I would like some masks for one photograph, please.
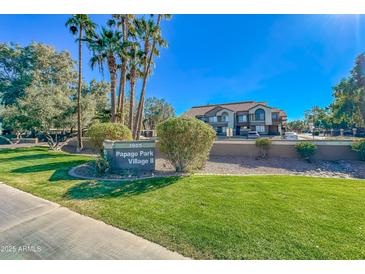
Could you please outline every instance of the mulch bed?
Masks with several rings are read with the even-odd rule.
[[[152,178],[166,177],[175,176],[181,176],[187,174],[179,173],[174,171],[171,166],[163,168],[164,164],[161,166],[156,163],[156,170],[153,172],[149,171],[131,172],[126,171],[124,174],[110,174],[110,173],[103,175],[98,174],[93,163],[91,162],[72,168],[69,172],[69,174],[74,177],[85,179],[106,180],[134,180]]]

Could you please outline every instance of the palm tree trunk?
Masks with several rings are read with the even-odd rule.
[[[118,106],[117,111],[120,115],[120,121],[123,125],[124,123],[124,110],[125,92],[126,77],[127,67],[127,62],[124,60],[123,59],[121,66],[120,84],[119,88],[118,101]]]
[[[111,87],[110,93],[111,91],[111,106],[112,110],[111,117],[112,122],[115,123],[116,121],[116,87],[117,83],[116,72],[116,65],[114,55],[113,57],[112,55],[108,57],[108,65],[110,76]]]
[[[136,116],[136,120],[134,138],[137,140],[139,140],[140,133],[142,121],[143,108],[144,104],[145,91],[147,79],[144,79],[148,77],[146,76],[144,76],[141,95],[139,102]]]
[[[136,128],[134,136],[134,138],[138,140],[140,135],[140,132],[142,124],[142,119],[144,103],[145,91],[150,68],[152,60],[152,59],[156,45],[156,38],[154,38],[153,41],[151,51],[150,49],[147,65],[144,70],[143,77],[143,81],[140,99],[137,112]],[[156,26],[159,27],[162,16],[163,15],[158,15]]]
[[[117,122],[116,121],[116,83],[117,85],[116,75],[115,73],[111,73],[110,77],[111,79],[111,94],[112,112],[112,116],[111,118],[113,123]]]
[[[118,98],[118,113],[119,113],[121,117],[120,118],[122,124],[124,124],[124,110],[125,90],[126,79],[127,69],[127,60],[124,58],[122,58],[121,70],[120,81],[119,91]],[[123,39],[123,43],[127,42],[128,38],[128,36],[127,23],[125,18],[121,18],[122,27]]]
[[[132,67],[131,70],[130,75],[130,102],[129,119],[129,127],[133,132],[133,126],[134,102],[134,96],[135,84],[136,72],[134,67]]]
[[[138,135],[138,123],[139,125],[141,119],[140,116],[140,111],[144,109],[141,108],[141,103],[143,106],[144,102],[145,88],[147,80],[147,78],[146,80],[148,74],[146,73],[148,65],[148,60],[147,55],[149,51],[148,41],[146,41],[145,44],[145,54],[143,68],[143,77],[142,88],[139,102],[135,118],[134,126],[132,130],[132,133],[133,139],[139,139]]]
[[[78,133],[77,137],[78,141],[78,145],[76,151],[79,152],[83,149],[82,136],[82,131],[81,104],[81,100],[82,80],[82,35],[83,29],[82,24],[80,24],[79,35],[79,77],[78,82],[77,101],[77,121]]]

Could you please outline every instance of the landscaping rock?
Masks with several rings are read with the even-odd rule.
[[[349,161],[345,160],[337,161],[316,160],[310,163],[304,161],[299,159],[291,158],[269,158],[265,160],[257,160],[253,158],[245,157],[236,157],[214,156],[209,159],[201,173],[206,174],[235,174],[239,175],[258,174],[285,174],[323,177],[352,178],[365,178],[365,163],[360,161]]]

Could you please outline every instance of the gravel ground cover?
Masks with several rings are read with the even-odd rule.
[[[347,161],[343,160],[339,161],[334,161],[316,160],[311,163],[306,162],[300,159],[290,158],[270,158],[262,160],[257,160],[253,158],[245,157],[233,157],[215,156],[210,158],[205,167],[201,172],[207,174],[276,174],[287,174],[309,176],[327,177],[346,178],[365,178],[365,163],[360,161]]]
[[[198,174],[225,175],[268,175],[272,174],[287,175],[292,175],[311,176],[329,178],[352,178],[365,179],[365,163],[361,161],[331,161],[317,160],[310,163],[304,161],[300,159],[286,158],[271,158],[259,160],[247,157],[237,157],[213,156],[208,160],[203,170],[199,171]],[[130,179],[152,177],[178,176],[184,174],[175,172],[173,167],[165,158],[158,158],[156,161],[156,172],[145,172],[137,175],[129,174],[123,175],[113,174],[102,176],[96,174],[95,170],[91,164],[84,164],[74,170],[74,174],[82,176],[100,179],[110,179],[114,180],[123,179]]]
[[[311,176],[331,178],[365,178],[365,162],[359,161],[346,161],[348,160],[334,161],[316,160],[310,163],[307,162],[300,159],[290,158],[271,158],[259,160],[248,157],[236,157],[214,156],[209,158],[203,170],[199,171],[200,174],[213,174],[236,175],[246,175],[257,174],[266,175],[273,174]],[[160,158],[156,162],[156,169],[160,172],[168,172],[172,173],[174,170],[167,160]]]

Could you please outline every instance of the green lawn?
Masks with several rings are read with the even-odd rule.
[[[71,167],[90,160],[90,157],[48,152],[46,148],[30,148],[32,149],[0,150],[0,181],[47,199],[51,200],[76,211],[129,231],[190,257],[199,258],[240,259],[365,259],[365,181],[286,176],[255,176],[249,177],[227,176],[194,176],[183,178],[158,179],[124,183],[78,180],[72,178],[67,175],[67,170]]]

